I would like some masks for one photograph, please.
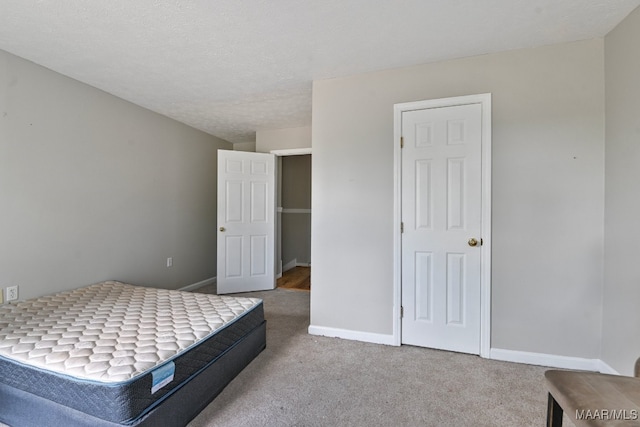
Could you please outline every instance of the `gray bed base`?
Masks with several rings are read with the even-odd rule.
[[[183,427],[204,409],[223,389],[237,375],[266,347],[266,320],[212,362],[203,370],[175,391],[145,415],[130,424],[119,424],[103,420],[49,400],[0,383],[0,421],[12,427],[33,427],[54,426],[77,427],[109,427],[124,426],[147,427]]]

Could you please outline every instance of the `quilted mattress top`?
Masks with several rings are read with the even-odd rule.
[[[209,336],[222,329],[261,303],[261,299],[223,296],[142,287],[109,281],[82,288],[0,307],[0,357],[45,370],[101,383],[117,383],[129,381],[184,352]]]

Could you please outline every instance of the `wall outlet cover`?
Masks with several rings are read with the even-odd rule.
[[[14,286],[10,287],[6,287],[6,297],[7,301],[13,301],[18,299],[18,286]]]

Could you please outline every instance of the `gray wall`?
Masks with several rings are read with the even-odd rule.
[[[311,262],[311,213],[287,213],[286,209],[311,209],[311,155],[281,156],[282,165],[281,170],[282,181],[281,186],[281,205],[285,210],[281,217],[282,243],[281,241],[283,266],[295,259],[300,264],[307,264]]]
[[[522,50],[315,82],[313,87],[312,264],[311,326],[392,335],[393,283],[393,103],[491,92],[493,96],[493,190],[492,348],[496,348],[590,358],[599,358],[602,315],[604,176],[604,55],[602,39],[576,43]],[[353,301],[357,301],[358,312],[355,316]]]
[[[311,126],[300,127],[268,130],[258,130],[256,133],[256,147],[255,151],[260,152],[267,153],[273,150],[307,148],[311,148]]]
[[[234,143],[233,145],[233,149],[234,151],[238,151],[255,152],[256,150],[256,143],[254,142],[246,142],[242,143]]]
[[[0,287],[19,285],[22,299],[85,285],[107,279],[117,279],[138,284],[167,288],[177,288],[216,276],[216,149],[231,148],[231,144],[144,109],[0,50]],[[166,268],[166,257],[173,257],[173,268]]]
[[[619,372],[628,375],[632,375],[634,362],[640,355],[640,270],[637,263],[638,241],[640,234],[640,195],[638,190],[640,183],[640,74],[640,56],[637,51],[640,44],[640,9],[637,9],[605,38],[606,111],[606,155],[605,244],[605,275],[603,317],[602,359]]]

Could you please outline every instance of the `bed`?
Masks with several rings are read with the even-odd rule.
[[[212,295],[135,286],[114,281],[108,281],[78,289],[0,307],[0,421],[13,427],[54,425],[79,426],[184,426],[193,418],[247,365],[264,349],[266,344],[264,311],[261,299]]]

